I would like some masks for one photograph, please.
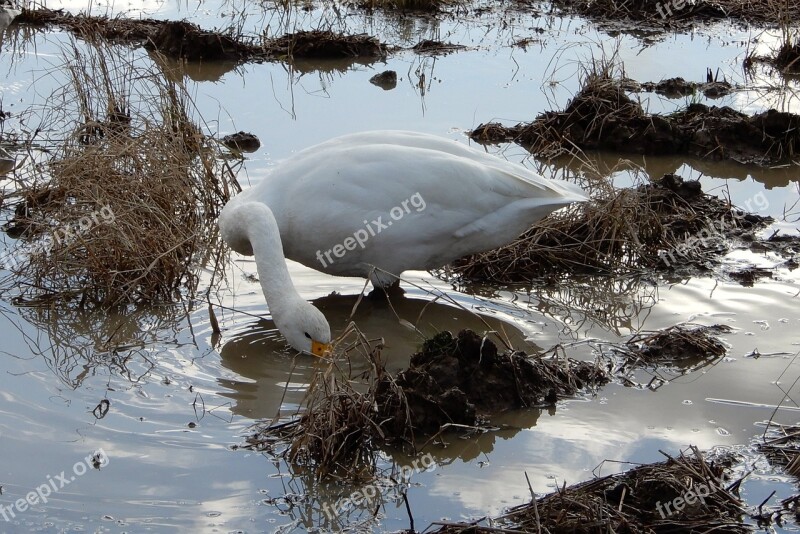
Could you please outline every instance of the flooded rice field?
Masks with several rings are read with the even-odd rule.
[[[539,158],[515,142],[479,144],[467,135],[481,124],[527,124],[546,111],[566,109],[598,61],[611,66],[615,76],[642,84],[680,77],[689,82],[728,81],[734,90],[713,100],[698,91],[672,98],[656,92],[628,92],[647,113],[667,115],[693,105],[726,106],[751,116],[771,109],[800,114],[797,80],[760,61],[745,69],[748,57],[770,55],[782,44],[782,29],[725,20],[657,29],[652,23],[588,19],[545,2],[452,4],[433,14],[364,9],[337,2],[170,2],[88,3],[74,0],[46,3],[50,10],[138,19],[183,20],[255,43],[305,29],[376,37],[387,47],[382,57],[312,58],[260,57],[184,62],[126,41],[96,45],[62,25],[13,24],[0,33],[0,145],[16,159],[16,169],[0,176],[0,199],[11,199],[23,176],[44,165],[74,133],[65,131],[81,106],[65,90],[97,45],[111,69],[109,79],[136,85],[143,71],[183,84],[203,133],[218,138],[244,130],[258,136],[260,149],[229,160],[226,168],[244,188],[262,182],[276,164],[302,149],[341,134],[396,128],[434,134],[476,147],[549,177],[569,180],[595,192],[604,184],[629,189],[673,173],[757,216],[771,218],[713,261],[693,256],[691,247],[671,257],[678,270],[650,265],[620,273],[571,272],[526,281],[466,280],[450,269],[404,272],[401,296],[361,299],[364,279],[333,277],[289,261],[290,275],[300,295],[323,311],[336,338],[352,319],[368,340],[383,338],[382,357],[390,374],[405,370],[426,339],[441,331],[503,332],[489,335],[502,351],[502,336],[515,348],[532,355],[561,344],[564,356],[606,367],[612,381],[549,405],[493,413],[484,432],[462,428],[419,440],[417,454],[401,446],[384,446],[376,461],[383,484],[319,478],[273,451],[247,447],[259,424],[289,421],[302,408],[308,388],[326,362],[290,349],[272,321],[252,258],[232,253],[215,266],[214,221],[187,217],[209,227],[209,249],[197,270],[193,298],[95,309],[30,297],[33,284],[13,273],[21,239],[3,232],[3,296],[0,313],[0,532],[295,532],[423,530],[434,523],[481,522],[563,487],[676,456],[693,445],[713,457],[736,454],[733,472],[744,476],[739,493],[747,508],[740,521],[754,529],[797,531],[793,513],[759,526],[758,505],[777,510],[799,491],[791,469],[774,466],[756,448],[769,420],[786,426],[797,422],[800,369],[800,280],[796,268],[797,241],[778,250],[763,244],[773,234],[796,236],[800,226],[800,180],[792,145],[781,155],[787,161],[762,165],[694,154],[580,151]],[[721,357],[630,364],[619,350],[629,339],[682,324],[730,327],[714,335],[726,348]],[[372,486],[374,496],[340,510],[341,499]],[[130,92],[129,107],[146,107],[163,96]],[[350,376],[371,372],[371,361],[355,356],[348,362]],[[132,212],[149,187],[131,187],[126,203]],[[2,202],[3,224],[20,217],[12,204]],[[99,211],[90,225],[115,225]],[[410,473],[405,498],[397,486]],[[446,47],[417,46],[431,40]]]

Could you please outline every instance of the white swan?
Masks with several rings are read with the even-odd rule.
[[[290,345],[300,351],[322,356],[331,340],[329,324],[321,312],[298,295],[291,281],[285,257],[332,275],[369,277],[374,285],[385,287],[398,281],[394,276],[410,269],[430,270],[469,254],[488,250],[511,242],[544,216],[573,202],[587,199],[579,188],[566,182],[546,179],[520,165],[514,164],[451,140],[427,134],[398,131],[377,131],[341,136],[299,152],[274,168],[264,181],[234,197],[222,210],[219,221],[223,239],[238,253],[255,256],[259,279],[275,323]]]

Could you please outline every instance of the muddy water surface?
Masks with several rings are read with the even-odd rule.
[[[223,336],[213,337],[205,304],[122,310],[115,314],[84,314],[20,308],[0,302],[0,477],[1,531],[217,532],[331,529],[369,517],[362,509],[330,521],[320,509],[355,488],[317,484],[267,456],[238,448],[254,421],[295,412],[317,363],[287,350],[270,321],[250,258],[234,257],[228,267],[229,287],[214,297],[229,308],[218,311]],[[634,383],[647,384],[656,373],[665,383],[656,390],[612,383],[594,396],[561,403],[554,409],[514,412],[495,419],[504,429],[467,440],[448,438],[448,446],[431,448],[436,467],[413,476],[409,500],[418,529],[435,520],[480,517],[529,500],[524,470],[537,493],[586,479],[602,461],[653,462],[690,445],[744,450],[787,391],[795,399],[800,324],[798,275],[779,268],[772,277],[745,288],[721,275],[677,281],[579,279],[567,287],[460,287],[421,272],[407,273],[406,294],[391,308],[380,302],[362,302],[355,322],[370,337],[384,336],[390,369],[401,369],[422,339],[409,323],[426,333],[439,329],[482,328],[470,311],[480,313],[495,328],[503,328],[517,347],[530,351],[563,342],[572,356],[592,360],[607,342],[686,321],[731,325],[729,357],[699,370],[643,370],[632,376]],[[399,51],[382,63],[337,62],[318,64],[216,64],[185,66],[186,81],[208,126],[221,135],[245,129],[259,136],[263,148],[250,156],[239,180],[255,184],[279,160],[304,147],[338,134],[378,128],[404,128],[435,133],[467,142],[462,132],[489,120],[520,122],[552,107],[562,107],[578,85],[579,62],[618,50],[628,77],[647,82],[675,76],[702,82],[706,67],[718,68],[730,79],[743,83],[740,65],[750,33],[723,26],[686,34],[641,40],[630,35],[611,36],[583,20],[489,13],[475,22],[354,16],[336,20],[350,31],[368,31],[395,45],[409,46],[426,37],[466,44],[470,49],[437,58]],[[656,176],[676,170],[686,178],[700,178],[706,190],[779,218],[800,198],[795,169],[763,169],[682,159],[627,157],[594,153],[595,166],[621,186],[635,182],[637,168]],[[71,41],[65,34],[26,32],[6,34],[0,59],[2,108],[13,112],[38,104],[64,81],[62,48]],[[143,4],[142,15],[188,19],[207,27],[225,27],[244,19],[244,30],[278,32],[286,17],[242,8],[230,3],[181,4]],[[363,280],[331,278],[292,263],[292,276],[303,297],[318,302],[336,331],[343,329]],[[752,112],[773,104],[797,112],[795,100],[765,87],[781,83],[761,72],[758,90],[736,93],[717,102]],[[550,176],[599,179],[575,162],[540,163],[529,159],[518,146],[487,148]],[[760,462],[743,494],[756,505],[773,489],[788,497],[792,484]],[[27,511],[13,508],[13,502],[63,473],[66,484]],[[375,532],[409,527],[404,505],[387,499]],[[316,27],[331,11],[291,12],[289,27]],[[99,448],[109,457],[108,465],[79,474],[74,465]],[[371,76],[387,69],[398,71],[398,87],[388,92],[367,82]],[[665,111],[687,102],[643,94],[651,111]],[[774,417],[781,422],[796,422],[798,406],[790,400]],[[749,253],[736,253],[727,263],[766,261]],[[126,54],[132,62],[153,61],[138,49]],[[604,463],[599,473],[625,469],[626,463]],[[525,49],[510,45],[524,37],[534,40]],[[441,299],[428,306],[438,293],[446,293],[455,303]],[[78,11],[86,6],[76,1],[64,7]]]

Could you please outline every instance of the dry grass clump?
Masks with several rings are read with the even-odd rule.
[[[725,481],[726,466],[732,459],[707,463],[696,447],[691,447],[692,455],[681,455],[663,462],[641,465],[623,473],[598,478],[571,486],[565,486],[543,497],[533,499],[530,503],[515,507],[493,521],[495,528],[484,528],[474,525],[446,525],[436,532],[443,533],[533,532],[592,534],[615,532],[650,534],[669,532],[716,532],[739,533],[751,532],[751,528],[743,523],[744,506],[736,495],[741,479],[731,484]],[[685,499],[691,490],[695,496],[677,511],[672,503],[677,498]],[[701,500],[697,498],[697,492],[708,493]],[[670,506],[671,514],[666,513],[665,506]],[[500,525],[508,526],[507,530],[496,527]]]
[[[319,370],[309,385],[301,415],[292,421],[262,425],[246,440],[249,447],[282,455],[296,468],[311,470],[316,478],[338,477],[358,480],[372,477],[376,464],[378,447],[386,441],[376,410],[375,385],[385,374],[380,354],[382,342],[373,345],[351,324],[350,328],[336,340],[336,354],[348,358],[366,357],[371,363],[372,371],[365,376],[353,377],[340,364],[339,359],[332,359]],[[356,341],[348,344],[345,340],[354,336]],[[338,348],[347,345],[343,351]]]
[[[97,46],[82,51],[73,47],[67,65],[72,81],[49,99],[49,129],[66,132],[62,144],[52,150],[50,159],[19,176],[14,215],[7,225],[10,234],[22,237],[13,266],[13,276],[5,290],[14,292],[19,303],[63,300],[107,306],[129,303],[171,301],[194,292],[200,259],[213,251],[216,240],[216,216],[236,186],[234,174],[224,161],[220,146],[204,135],[191,117],[191,103],[183,87],[165,80],[158,72],[150,71],[117,55],[116,49]]]
[[[607,188],[597,193],[590,201],[577,204],[548,216],[513,242],[503,247],[457,260],[453,265],[455,273],[469,280],[489,280],[501,283],[526,282],[536,278],[549,278],[567,274],[620,274],[641,273],[653,268],[664,269],[702,263],[725,249],[717,238],[728,237],[760,223],[761,219],[754,216],[742,216],[732,211],[729,203],[703,193],[698,182],[685,182],[676,175],[666,175],[660,180],[628,189]],[[688,245],[687,237],[704,236]]]

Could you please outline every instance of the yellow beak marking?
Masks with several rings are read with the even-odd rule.
[[[319,357],[323,357],[327,355],[331,350],[331,344],[322,343],[314,340],[312,340],[311,353],[315,356]]]

